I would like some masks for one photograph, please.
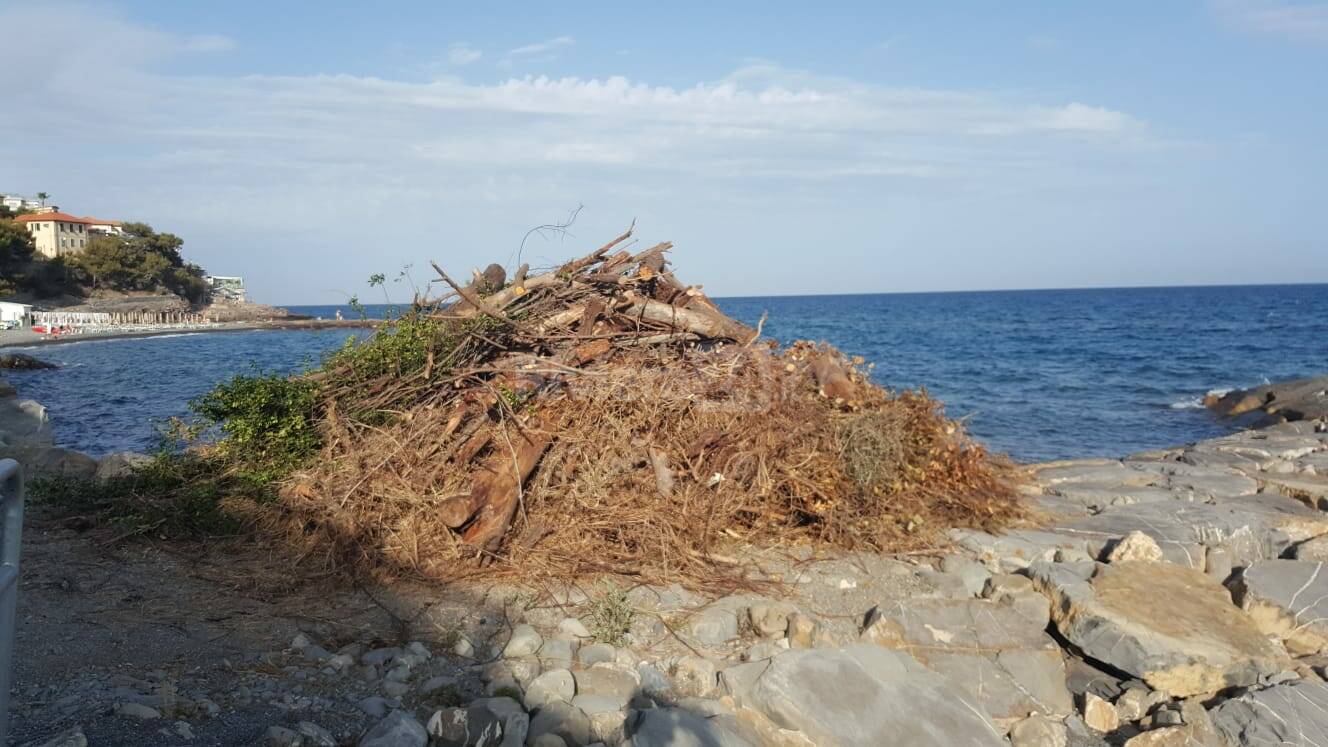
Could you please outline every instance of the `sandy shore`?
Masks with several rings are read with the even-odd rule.
[[[211,333],[279,329],[297,329],[377,328],[380,320],[342,320],[294,319],[253,322],[222,322],[209,324],[146,326],[86,330],[55,336],[38,334],[26,329],[18,330],[0,330],[0,348],[74,343],[93,340],[124,339],[179,334]]]

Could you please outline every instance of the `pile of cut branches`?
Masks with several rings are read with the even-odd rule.
[[[282,538],[304,558],[333,568],[447,579],[484,569],[566,578],[603,572],[712,585],[742,577],[741,548],[786,543],[822,543],[849,549],[908,550],[936,540],[941,529],[957,526],[1000,526],[1019,514],[1005,464],[971,441],[925,392],[888,392],[870,381],[861,366],[828,346],[799,342],[782,349],[724,313],[697,287],[679,283],[666,259],[669,243],[630,252],[630,230],[592,253],[539,275],[522,266],[510,278],[495,264],[462,285],[434,265],[451,292],[439,300],[417,302],[411,312],[302,379],[319,387],[313,424],[321,438],[321,454],[284,480],[276,500],[229,499],[227,508]]]

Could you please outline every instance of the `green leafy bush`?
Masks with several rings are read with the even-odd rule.
[[[240,375],[218,385],[214,389],[191,402],[191,408],[202,420],[202,427],[217,426],[223,434],[218,446],[220,454],[261,479],[277,479],[288,473],[320,448],[321,439],[314,424],[318,402],[318,386],[312,380],[275,375]]]

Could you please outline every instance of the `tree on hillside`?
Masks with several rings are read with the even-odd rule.
[[[127,223],[123,226],[124,236],[99,236],[90,240],[85,250],[70,258],[70,263],[93,288],[126,291],[168,291],[195,303],[205,301],[209,290],[203,279],[203,270],[196,265],[184,261],[180,251],[183,240],[172,234],[155,232],[149,225],[142,223]]]
[[[9,286],[6,290],[10,292],[19,285],[18,280],[33,256],[34,246],[31,235],[25,228],[8,220],[0,220],[0,287]]]
[[[41,203],[44,208],[47,199],[49,199],[49,194],[45,192],[38,192],[37,197]]]

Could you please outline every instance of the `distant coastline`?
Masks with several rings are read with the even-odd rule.
[[[209,324],[160,326],[128,329],[116,329],[94,330],[56,336],[44,335],[25,330],[0,330],[0,349],[6,348],[57,345],[99,340],[129,339],[182,334],[204,334],[261,330],[305,330],[375,328],[381,324],[382,320],[372,319],[310,319],[293,318],[269,321],[249,322],[221,322]]]

